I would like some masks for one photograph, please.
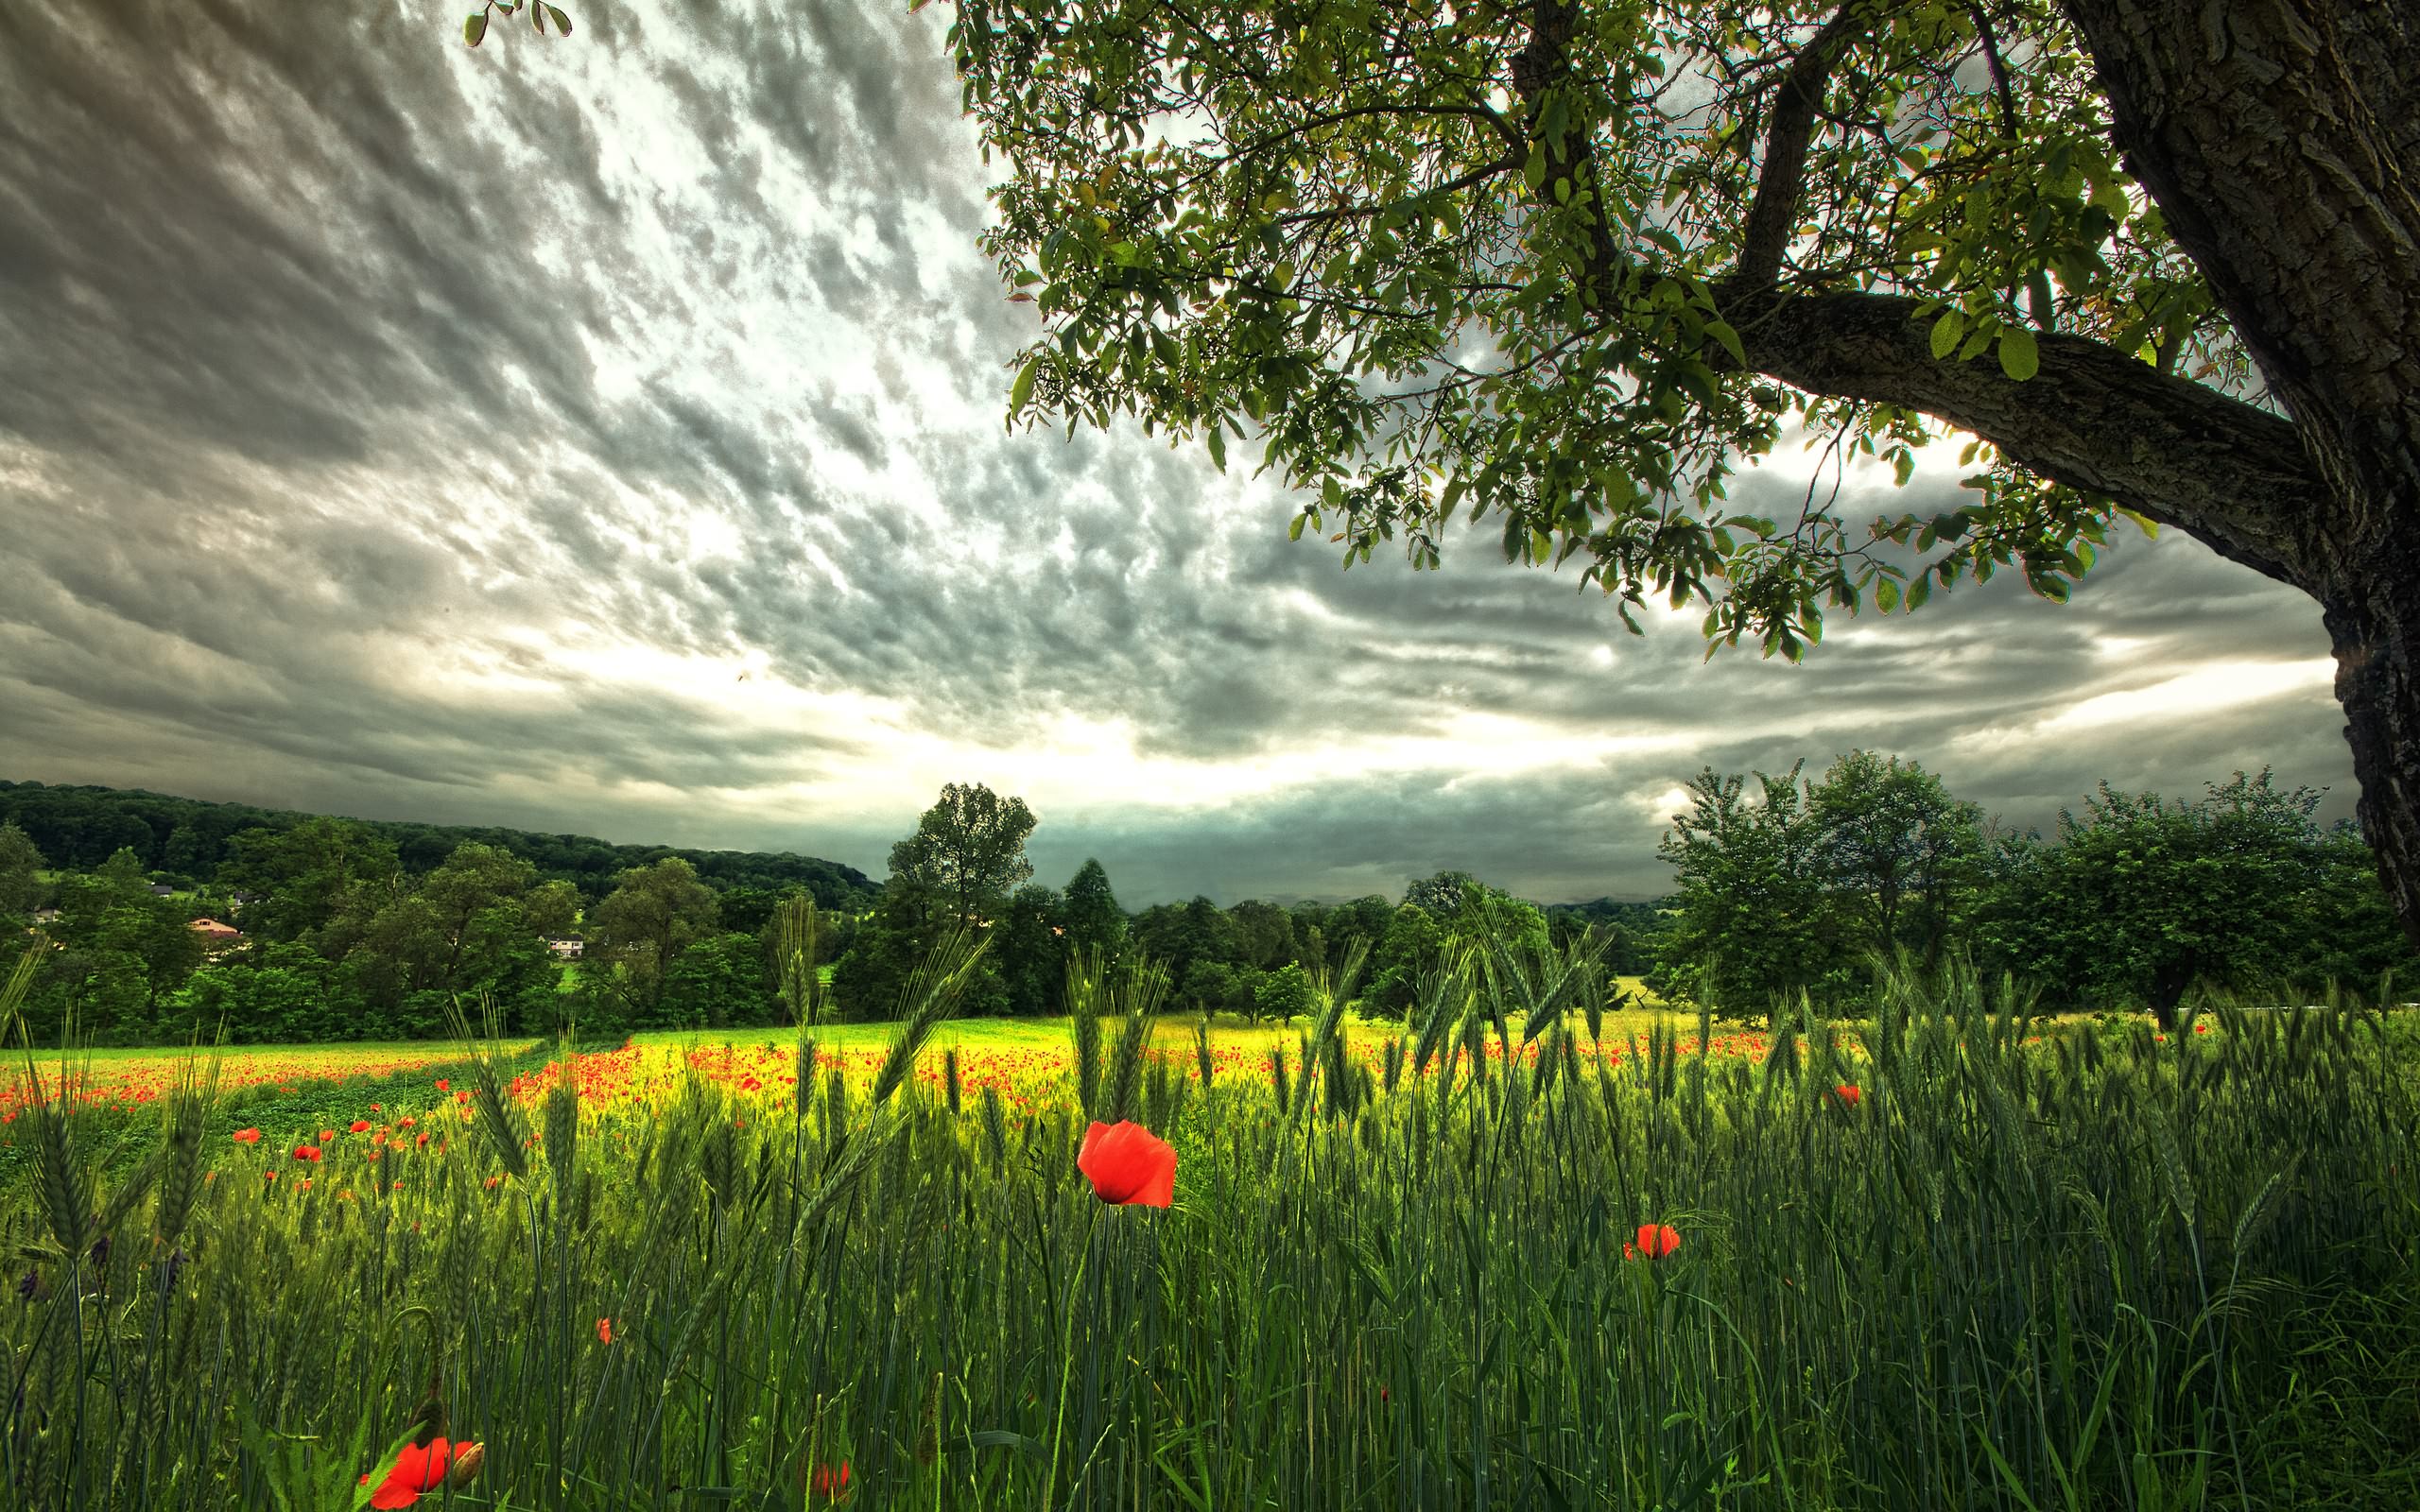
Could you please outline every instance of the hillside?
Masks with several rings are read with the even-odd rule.
[[[51,867],[83,871],[95,868],[120,848],[132,849],[147,868],[199,882],[214,876],[233,835],[256,828],[284,830],[322,816],[107,787],[0,782],[0,823],[14,822],[29,835]],[[592,899],[604,895],[619,871],[674,855],[688,860],[701,878],[718,889],[806,887],[825,908],[858,909],[870,901],[878,885],[863,872],[843,864],[794,853],[694,850],[668,846],[614,844],[593,836],[412,821],[366,820],[331,815],[394,842],[406,871],[418,875],[435,868],[459,844],[475,841],[501,848],[533,864],[544,877],[570,880]]]

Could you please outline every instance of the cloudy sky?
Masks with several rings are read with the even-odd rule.
[[[2348,813],[2354,786],[2316,606],[2175,537],[2122,539],[2065,609],[2002,579],[1888,623],[1842,621],[1803,667],[1732,651],[1703,666],[1692,615],[1634,639],[1570,576],[1508,568],[1485,539],[1452,545],[1439,575],[1382,557],[1346,575],[1326,544],[1288,542],[1286,498],[1138,434],[1006,434],[1007,361],[1035,328],[976,250],[987,179],[943,50],[944,7],[910,17],[904,0],[581,0],[568,42],[501,30],[475,53],[459,43],[462,0],[377,0],[301,8],[272,0],[18,0],[0,9],[0,777],[115,784],[370,816],[521,824],[641,841],[804,850],[883,873],[886,851],[945,781],[983,782],[1032,804],[1038,875],[1057,884],[1097,853],[1130,906],[1191,894],[1346,897],[1456,865],[1543,900],[1664,891],[1654,847],[1681,783],[1702,767],[1780,769],[1861,745],[1911,754],[2011,822],[2045,825],[2100,781],[2187,794],[2242,765],[2331,789],[2325,816]],[[1875,507],[1937,507],[1955,479],[1945,457],[1905,498]],[[1795,454],[1749,482],[1794,500],[1806,473]]]

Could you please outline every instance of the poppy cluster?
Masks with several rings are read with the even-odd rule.
[[[233,1131],[233,1139],[235,1143],[250,1144],[257,1144],[262,1137],[262,1130],[255,1126]]]
[[[292,1153],[292,1158],[298,1160],[316,1163],[322,1160],[322,1150],[318,1146],[310,1144],[302,1144],[296,1146]]]

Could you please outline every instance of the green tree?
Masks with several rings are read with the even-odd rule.
[[[775,1022],[775,999],[766,980],[766,965],[761,943],[754,934],[724,932],[703,936],[680,952],[666,971],[663,989],[649,1017],[631,1026],[652,1029],[745,1027]]]
[[[986,959],[997,974],[1006,998],[1006,1012],[1021,1015],[1048,1015],[1060,1010],[1064,988],[1072,932],[1067,905],[1060,894],[1046,886],[1030,884],[1014,891],[994,924]]]
[[[1256,971],[1270,971],[1293,959],[1297,944],[1292,916],[1275,903],[1248,898],[1234,904],[1227,912],[1238,961]]]
[[[1300,963],[1290,963],[1261,977],[1254,997],[1254,1014],[1261,1020],[1279,1019],[1289,1026],[1296,1016],[1309,1012],[1313,1005],[1314,993],[1310,978]]]
[[[1809,814],[1818,833],[1815,859],[1843,913],[1859,923],[1872,946],[1887,959],[1903,946],[1914,951],[1927,967],[1937,964],[1955,925],[1955,895],[1968,882],[1982,844],[1980,809],[1952,798],[1940,778],[1913,761],[1856,749],[1838,759],[1809,795]]]
[[[171,1005],[169,1032],[175,1039],[197,1033],[208,1040],[223,1028],[231,1043],[312,1043],[389,1036],[393,1031],[391,1022],[374,1012],[344,977],[310,948],[297,944],[269,944],[249,961],[216,961],[200,967],[180,988]]]
[[[2292,980],[2313,987],[2336,982],[2366,994],[2399,984],[2408,988],[2420,975],[2420,961],[2398,925],[2380,883],[2373,855],[2355,829],[2340,823],[2310,845],[2313,866],[2304,901],[2306,917],[2295,936],[2302,946],[2288,972]]]
[[[142,959],[129,951],[87,945],[69,945],[47,954],[38,965],[36,977],[21,1009],[24,1032],[36,1043],[58,1041],[71,1022],[78,1042],[115,1046],[141,1043],[155,1038],[150,977]]]
[[[717,927],[717,899],[684,858],[669,857],[621,872],[615,890],[589,912],[589,939],[596,961],[592,971],[612,983],[624,1006],[620,1016],[632,1024],[651,1023],[659,1012],[667,973],[685,949]]]
[[[1461,917],[1472,888],[1484,888],[1469,872],[1459,870],[1441,870],[1430,877],[1409,884],[1403,901],[1406,905],[1418,907],[1443,920],[1451,920]]]
[[[1240,1014],[1253,1005],[1264,973],[1228,960],[1215,960],[1200,954],[1184,967],[1184,975],[1168,972],[1168,980],[1176,983],[1176,998],[1198,1014]]]
[[[835,965],[831,986],[836,1016],[842,1021],[866,1022],[890,1019],[902,1009],[906,988],[920,963],[928,957],[949,930],[948,913],[915,885],[895,877],[859,925]],[[991,951],[987,948],[959,1001],[959,1013],[968,1016],[999,1015],[1009,1010],[1009,996]]]
[[[153,896],[139,856],[130,848],[120,848],[94,873],[62,877],[57,886],[60,916],[47,933],[77,953],[84,972],[78,987],[80,1022],[87,1032],[122,1043],[139,1042],[149,1035],[158,1008],[201,961],[202,946],[180,902]]]
[[[719,922],[728,930],[759,935],[767,928],[782,900],[782,894],[771,888],[750,885],[728,887],[720,893],[718,902]]]
[[[1129,925],[1128,916],[1115,899],[1105,871],[1098,859],[1087,858],[1068,885],[1064,896],[1068,945],[1071,950],[1091,950],[1098,953],[1105,963],[1115,963],[1125,942]]]
[[[1021,799],[1001,799],[985,785],[948,783],[935,805],[922,816],[916,832],[893,846],[889,861],[892,874],[926,891],[959,920],[980,919],[1033,874],[1023,849],[1037,821]]]
[[[1374,1017],[1400,1017],[1414,999],[1421,977],[1435,965],[1451,930],[1447,921],[1429,907],[1409,902],[1397,909],[1388,928],[1371,953],[1360,995],[1361,1010]]]
[[[246,906],[245,932],[271,941],[297,940],[325,926],[346,906],[354,891],[392,885],[403,872],[394,844],[357,823],[315,816],[283,831],[257,827],[233,835],[216,878],[222,886],[261,894],[261,901]]]
[[[1919,608],[1932,591],[2012,566],[2040,594],[2062,600],[2120,516],[2183,530],[2229,559],[2313,595],[2333,641],[2367,833],[2405,928],[2420,939],[2420,465],[2408,352],[2420,339],[2420,216],[2407,167],[2420,149],[2420,34],[2375,0],[2224,9],[2223,46],[2201,0],[1784,5],[1709,0],[1272,9],[1255,0],[1071,7],[1063,0],[966,0],[950,32],[967,103],[1000,180],[984,246],[1042,323],[1009,389],[1011,420],[1107,425],[1118,414],[1202,444],[1219,466],[1233,438],[1305,497],[1293,528],[1323,532],[1354,559],[1400,534],[1417,566],[1434,564],[1448,518],[1496,516],[1509,559],[1578,565],[1628,620],[1649,599],[1705,605],[1704,635],[1797,658],[1835,610]],[[1918,445],[1966,435],[1967,503],[1862,525],[1817,494],[1791,520],[1755,517],[1728,499],[1735,470],[1804,433],[1913,475]]]
[[[35,909],[43,895],[44,886],[38,873],[44,868],[43,857],[26,832],[13,822],[0,823],[0,922],[20,923]]]
[[[1180,996],[1200,1001],[1190,974],[1197,964],[1236,965],[1240,958],[1233,924],[1226,914],[1206,897],[1198,896],[1184,904],[1156,904],[1135,918],[1132,934],[1132,944],[1167,968],[1169,979]]]
[[[2310,789],[2280,790],[2267,771],[2211,785],[2203,800],[2187,802],[2100,787],[2081,816],[2064,812],[2054,843],[2017,841],[2005,846],[1994,864],[1994,885],[1978,919],[1978,953],[1986,964],[2037,976],[2049,998],[2103,1006],[2148,1005],[2164,1027],[2171,1027],[2182,997],[2196,982],[2249,992],[2287,988],[2312,967],[2313,884],[2320,876],[2324,837],[2311,817],[2322,795]]]
[[[1761,1012],[1803,989],[1829,1001],[1844,990],[1839,936],[1825,884],[1816,862],[1822,840],[1800,779],[1803,763],[1780,779],[1757,773],[1758,798],[1750,801],[1741,776],[1720,777],[1708,767],[1687,784],[1691,810],[1676,817],[1659,846],[1659,854],[1675,868],[1677,914],[1650,984],[1666,997],[1746,1013]]]
[[[1316,923],[1319,950],[1303,956],[1306,967],[1315,968],[1337,961],[1358,941],[1374,951],[1394,920],[1398,905],[1382,896],[1373,894],[1327,908]]]

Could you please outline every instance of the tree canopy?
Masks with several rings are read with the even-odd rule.
[[[1109,424],[1118,415],[1203,445],[1220,467],[1236,442],[1302,496],[1293,529],[1325,532],[1352,562],[1400,538],[1416,566],[1434,565],[1451,520],[1496,518],[1508,559],[1576,566],[1629,624],[1649,600],[1703,608],[1703,635],[1795,658],[1822,636],[1826,610],[1913,610],[1934,592],[2012,567],[2041,595],[2062,600],[2120,516],[2181,528],[2223,556],[2314,596],[2336,645],[2365,827],[2407,929],[2420,931],[2420,392],[2410,354],[2420,343],[2420,39],[2394,6],[2325,0],[2304,9],[2214,7],[2179,0],[1852,0],[1752,5],[1736,0],[1351,0],[1347,2],[960,0],[949,39],[997,181],[986,249],[1042,323],[1010,387],[1011,421]],[[1872,458],[1907,484],[1925,442],[1963,434],[1967,496],[1955,507],[1853,522],[1840,506],[1842,463]],[[1738,472],[1801,436],[1823,444],[1825,467],[1793,510],[1760,514],[1731,498]]]
[[[1037,821],[1021,798],[1001,798],[984,784],[945,783],[938,801],[921,816],[917,831],[892,847],[889,862],[895,880],[934,892],[955,910],[954,920],[968,919],[995,905],[1033,875],[1023,850]]]

